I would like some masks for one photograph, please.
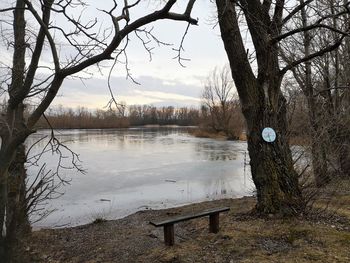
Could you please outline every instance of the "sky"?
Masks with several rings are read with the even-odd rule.
[[[186,22],[165,21],[157,22],[146,28],[154,27],[153,32],[160,40],[174,45],[158,47],[156,43],[149,45],[155,47],[152,51],[152,61],[150,61],[149,56],[138,39],[132,38],[127,50],[128,59],[130,72],[132,76],[140,85],[135,84],[131,79],[126,79],[125,65],[118,63],[113,70],[110,83],[117,100],[124,102],[128,105],[143,104],[151,104],[156,106],[199,107],[201,94],[207,77],[214,68],[223,66],[227,63],[227,59],[219,32],[219,28],[213,20],[215,16],[215,5],[209,1],[198,0],[193,9],[192,17],[198,18],[198,26],[191,26],[185,39],[183,57],[190,60],[183,62],[183,68],[174,57],[178,54],[172,49],[178,47],[187,26]],[[94,75],[83,81],[76,79],[69,79],[65,80],[59,94],[52,104],[53,106],[62,105],[66,107],[73,107],[82,106],[92,109],[105,107],[110,98],[107,82],[108,74],[111,64],[105,63],[102,75],[95,67],[88,70]],[[132,19],[153,11],[156,7],[147,3],[134,11],[131,15]],[[94,6],[94,2],[88,9],[87,16],[99,14]],[[182,4],[188,1],[180,0],[174,10],[184,10]],[[108,18],[98,16],[98,18],[108,20]],[[110,1],[102,1],[106,3]]]

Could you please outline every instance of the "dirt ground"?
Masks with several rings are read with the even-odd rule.
[[[319,199],[318,208],[328,207],[327,212],[313,212],[298,218],[288,219],[269,217],[264,219],[255,217],[250,212],[255,204],[255,198],[247,197],[239,199],[229,199],[200,203],[172,209],[142,211],[118,220],[97,222],[77,227],[52,230],[42,230],[34,232],[27,241],[25,262],[119,262],[123,263],[140,262],[223,262],[231,263],[236,262],[350,262],[350,190],[338,191],[335,203],[329,204],[327,198]],[[211,208],[229,206],[231,210],[220,215],[220,232],[216,234],[208,233],[208,218],[195,219],[181,223],[175,224],[175,246],[167,248],[164,244],[162,228],[156,228],[149,224],[150,220],[164,219],[172,216],[186,214]]]

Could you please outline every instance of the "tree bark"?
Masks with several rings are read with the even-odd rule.
[[[257,212],[265,214],[276,214],[291,215],[299,213],[304,207],[304,206],[298,182],[298,176],[294,169],[292,158],[287,138],[286,103],[285,99],[280,93],[278,106],[280,110],[276,112],[271,110],[264,102],[263,97],[260,101],[256,101],[256,106],[255,110],[243,112],[247,122],[247,138],[251,169],[253,180],[257,190]],[[265,142],[262,138],[261,133],[264,127],[272,127],[276,131],[277,137],[275,142],[271,143]]]
[[[19,116],[23,116],[23,104],[18,108],[13,105],[9,104],[6,114],[6,120],[9,126],[9,130],[1,135],[2,141],[0,153],[0,219],[2,233],[0,243],[0,258],[4,258],[5,262],[9,259],[9,249],[11,245],[9,242],[13,237],[8,234],[12,234],[7,227],[9,226],[8,221],[8,170],[11,162],[15,154],[17,145],[13,146],[10,142],[17,134],[19,126],[23,124],[18,122],[24,119],[15,119]],[[12,81],[9,90],[10,99],[16,96],[23,85],[23,82],[25,70],[25,52],[26,48],[25,35],[25,24],[24,9],[25,5],[24,2],[19,0],[16,4],[16,8],[14,11],[14,20],[13,24],[14,36],[14,47],[12,71]]]
[[[22,143],[17,149],[16,155],[13,162],[11,164],[9,169],[8,188],[8,194],[7,217],[7,225],[8,235],[13,238],[16,239],[20,238],[31,231],[28,215],[27,216],[26,210],[27,212],[26,191],[26,170],[24,166],[26,160],[25,151],[25,147]]]
[[[0,176],[1,174],[0,181],[0,218],[1,228],[0,249],[0,258],[6,258],[7,256],[7,250],[5,246],[6,245],[5,241],[6,235],[5,216],[6,212],[7,196],[7,181],[6,177],[7,175],[7,171],[2,169],[0,169]]]

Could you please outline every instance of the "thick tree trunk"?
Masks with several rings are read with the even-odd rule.
[[[24,142],[26,128],[23,123],[23,114],[24,108],[23,103],[19,103],[14,99],[23,85],[25,73],[25,52],[26,48],[25,31],[25,22],[24,9],[25,5],[24,1],[20,0],[16,2],[16,9],[13,10],[14,16],[13,26],[14,38],[14,47],[12,71],[12,80],[8,90],[9,94],[9,101],[6,114],[6,121],[8,125],[6,131],[3,131],[1,135],[2,142],[0,152],[0,221],[2,230],[5,229],[7,230],[2,232],[0,243],[0,258],[4,259],[5,262],[9,261],[9,250],[13,246],[11,241],[15,239],[12,229],[13,229],[10,218],[15,214],[11,209],[8,202],[9,172],[8,173],[10,165],[15,156],[17,146]]]
[[[29,233],[31,230],[29,219],[27,212],[26,189],[26,181],[27,175],[25,167],[26,158],[25,147],[23,144],[18,147],[15,159],[10,168],[9,179],[11,185],[11,181],[15,182],[15,186],[13,190],[16,195],[16,201],[18,202],[17,209],[17,228],[21,235]],[[13,188],[9,187],[9,194],[12,189]]]
[[[16,156],[9,169],[8,185],[7,216],[6,224],[7,232],[7,243],[10,244],[10,247],[14,247],[15,243],[31,231],[29,220],[27,213],[26,192],[26,171],[24,166],[25,162],[25,147],[22,143],[17,149]]]
[[[293,167],[293,162],[287,138],[286,115],[286,104],[280,88],[283,76],[279,71],[277,46],[270,42],[270,34],[276,34],[272,31],[279,27],[269,20],[268,10],[262,9],[260,1],[246,1],[242,2],[244,14],[254,43],[257,59],[258,71],[257,78],[254,74],[247,56],[240,31],[235,1],[216,0],[221,35],[230,64],[232,75],[238,92],[243,113],[247,123],[247,132],[248,146],[252,176],[256,187],[258,203],[256,207],[258,212],[264,214],[278,214],[287,215],[296,214],[304,208],[304,204],[298,182],[298,176]],[[263,140],[261,133],[265,127],[271,127],[276,131],[277,135],[276,141],[268,143]],[[283,15],[277,10],[277,19]],[[267,31],[271,27],[271,32]]]
[[[7,221],[8,215],[7,217],[8,193],[8,169],[10,165],[12,159],[14,155],[14,151],[6,151],[7,145],[3,142],[2,142],[0,154],[0,219],[1,227],[0,250],[0,259],[4,259],[4,263],[9,261],[9,246],[7,240],[8,236]]]
[[[299,213],[304,207],[298,182],[298,176],[294,169],[292,158],[286,135],[287,131],[286,126],[286,107],[284,98],[280,93],[279,104],[279,112],[270,111],[264,104],[263,98],[259,108],[258,105],[254,111],[244,112],[248,129],[247,134],[249,155],[253,181],[256,187],[258,203],[256,208],[259,213],[268,214],[276,214],[291,215]],[[261,133],[264,127],[273,127],[277,134],[276,141],[271,143],[265,142],[262,138]]]

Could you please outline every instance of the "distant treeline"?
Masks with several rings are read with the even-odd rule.
[[[199,109],[186,107],[176,108],[171,106],[163,107],[157,107],[150,105],[144,105],[140,106],[123,106],[117,109],[111,109],[103,110],[99,109],[92,111],[84,107],[79,107],[75,109],[69,108],[65,108],[61,106],[48,110],[38,123],[37,128],[50,128],[50,126],[54,128],[126,128],[131,126],[152,125],[178,125],[182,126],[195,125],[199,125],[201,122],[201,114]]]

